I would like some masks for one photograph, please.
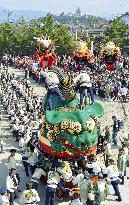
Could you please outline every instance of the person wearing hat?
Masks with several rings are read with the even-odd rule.
[[[39,201],[40,203],[40,198],[37,191],[36,190],[32,188],[32,182],[27,182],[26,185],[26,191],[25,189],[22,193],[19,201],[21,205],[25,205],[28,204],[33,205],[31,204],[36,205],[38,204]]]
[[[7,189],[5,188],[0,188],[0,205],[10,205],[8,193],[7,195]]]
[[[9,191],[10,197],[10,205],[14,205],[14,199],[17,198],[18,198],[18,181],[16,177],[16,169],[12,168],[11,169],[8,176],[7,175],[6,182],[6,186],[8,193]]]

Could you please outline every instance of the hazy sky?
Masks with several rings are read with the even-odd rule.
[[[79,6],[82,12],[82,13],[98,15],[106,16],[108,15],[125,13],[125,12],[129,11],[129,0],[0,0],[0,5],[1,7],[5,7],[11,10],[16,9],[20,10],[24,9],[29,10],[27,9],[34,10],[42,10],[47,11],[58,14],[62,12],[63,11],[66,13],[70,12],[74,12],[77,8]]]

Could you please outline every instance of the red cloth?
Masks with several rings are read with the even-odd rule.
[[[40,56],[40,59],[39,64],[41,68],[44,68],[45,66],[45,61],[49,62],[48,63],[48,67],[50,67],[56,64],[56,62],[57,58],[55,54],[51,54],[53,55],[44,56]]]
[[[112,71],[113,69],[113,65],[114,67],[115,62],[111,63],[106,63],[107,67],[107,70]]]
[[[45,57],[44,56],[40,56],[39,65],[41,68],[45,67],[44,60]]]
[[[80,150],[76,149],[76,153],[74,154],[73,152],[73,155],[68,155],[70,154],[64,151],[65,152],[60,152],[55,150],[54,151],[52,147],[47,145],[48,144],[45,144],[39,140],[38,145],[39,143],[39,150],[43,153],[48,153],[48,154],[58,158],[63,158],[61,159],[65,158],[63,159],[70,158],[78,158],[80,155]],[[92,152],[93,153],[96,153],[97,149],[97,146],[95,146],[87,148],[83,150],[83,154],[85,156],[90,156]],[[84,151],[85,150],[85,153]]]

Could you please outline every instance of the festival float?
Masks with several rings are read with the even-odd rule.
[[[42,127],[40,131],[40,138],[38,143],[40,151],[43,153],[46,153],[55,157],[65,159],[78,159],[81,155],[85,156],[88,155],[95,154],[97,150],[98,138],[98,133],[96,124],[95,120],[96,116],[98,118],[102,116],[104,112],[104,110],[101,104],[97,102],[91,105],[86,105],[82,111],[78,107],[79,103],[80,103],[78,98],[75,93],[73,88],[72,83],[71,77],[66,75],[57,69],[56,68],[49,72],[53,72],[53,78],[56,72],[60,80],[60,85],[59,85],[61,92],[65,99],[66,105],[65,103],[65,107],[58,96],[53,94],[51,97],[51,100],[53,105],[53,109],[51,110],[48,109],[48,103],[45,99],[44,102],[42,117]]]
[[[46,67],[51,67],[55,65],[56,63],[56,55],[54,51],[54,47],[51,40],[50,40],[48,35],[43,36],[43,35],[40,37],[34,37],[35,40],[37,40],[38,46],[37,53],[39,57],[39,64],[40,68],[44,69]]]
[[[116,62],[119,58],[121,56],[121,52],[119,47],[115,47],[117,46],[112,42],[108,42],[107,44],[102,46],[99,54],[102,59],[102,61],[106,64],[107,68],[107,70],[112,71]]]
[[[79,40],[81,41],[77,41],[76,44],[76,48],[72,54],[73,58],[73,59],[76,63],[80,65],[81,64],[89,66],[91,66],[92,63],[94,63],[94,59],[93,50],[88,48],[87,45],[87,43],[83,41]]]

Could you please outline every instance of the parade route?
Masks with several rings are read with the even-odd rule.
[[[8,117],[5,112],[2,106],[3,105],[0,105],[0,109],[2,113],[0,124],[1,129],[4,136],[4,153],[0,154],[0,184],[1,186],[5,186],[5,180],[8,173],[7,172],[6,162],[9,155],[9,151],[12,147],[13,148],[17,149],[16,158],[16,159],[18,166],[18,172],[20,175],[21,180],[20,184],[20,188],[22,192],[25,188],[25,186],[26,182],[31,178],[27,178],[25,175],[24,169],[22,165],[21,156],[18,146],[18,144],[15,140],[11,135],[10,131],[10,127]],[[122,107],[121,103],[117,102],[110,102],[100,101],[103,105],[105,110],[105,113],[101,120],[103,126],[108,123],[110,126],[112,123],[111,118],[114,114],[115,115],[119,118],[120,117],[121,119],[125,120],[125,131],[126,136],[129,132],[129,123],[128,125],[129,119],[129,102],[123,105],[127,116],[126,117],[126,121],[125,118],[125,114]],[[116,196],[113,196],[114,193],[111,187],[111,193],[108,197],[107,201],[107,205],[115,205],[119,204],[124,205],[129,205],[129,180],[125,179],[125,183],[124,185],[120,185],[120,190],[122,197],[123,201],[121,202],[116,202],[115,200]],[[44,89],[42,85],[36,84],[30,77],[30,83],[33,88],[34,88],[34,92],[39,96],[43,96],[46,91],[45,88]],[[41,200],[39,204],[40,205],[44,205],[45,195],[45,187],[40,183],[39,185],[38,192]],[[22,70],[14,69],[10,67],[9,70],[10,73],[14,72],[18,77],[23,78],[24,76],[24,71]],[[68,205],[69,201],[63,202],[60,201],[56,202],[56,205]],[[113,151],[114,155],[114,159],[116,157],[115,154],[117,153],[117,149]],[[129,177],[129,168],[127,168],[127,177]],[[15,205],[19,205],[18,200],[16,200]],[[24,106],[24,102],[23,100],[23,104]]]

